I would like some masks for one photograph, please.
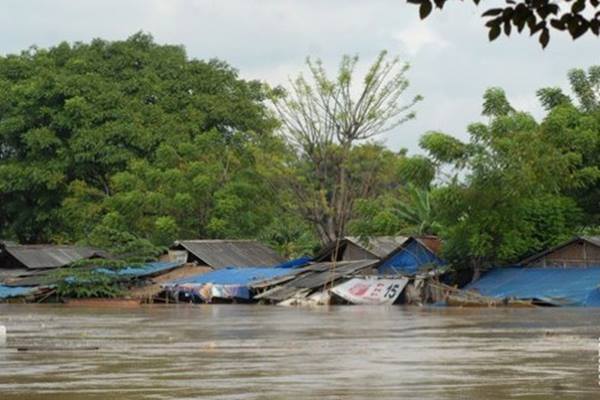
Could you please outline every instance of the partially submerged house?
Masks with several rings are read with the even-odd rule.
[[[482,295],[498,299],[508,299],[527,300],[537,304],[561,306],[600,306],[600,237],[579,236],[522,260],[518,266],[493,268],[482,276],[479,280],[466,286],[465,290],[473,290]]]
[[[104,252],[95,248],[80,246],[54,245],[19,245],[6,243],[0,246],[0,282],[12,278],[43,274],[53,269],[63,267],[79,260],[97,258],[106,258],[109,256]]]
[[[414,275],[425,267],[435,267],[445,264],[439,256],[441,245],[440,239],[434,236],[381,236],[362,239],[355,237],[347,237],[336,243],[332,243],[324,249],[314,259],[318,261],[354,261],[367,259],[380,261],[378,268],[379,274],[401,274]]]
[[[475,282],[468,285],[464,290],[473,290],[482,295],[498,299],[506,299],[529,300],[536,304],[559,306],[600,306],[600,267],[502,267],[492,269]]]
[[[396,250],[410,238],[406,236],[381,236],[365,238],[349,236],[338,241],[334,241],[327,246],[315,257],[315,261],[350,261],[371,259],[372,260],[381,260]]]
[[[278,303],[291,297],[297,296],[306,297],[314,293],[329,289],[335,284],[348,279],[352,276],[359,273],[374,272],[370,269],[376,264],[378,260],[368,260],[314,263],[306,265],[299,260],[278,266],[265,268],[248,267],[244,268],[224,268],[194,277],[189,277],[164,284],[165,294],[167,298],[177,301],[196,302],[231,301],[254,301],[261,300],[274,303]]]
[[[412,275],[417,273],[428,267],[432,269],[443,265],[446,263],[438,256],[441,249],[441,240],[434,236],[422,236],[420,237],[410,237],[405,241],[395,250],[382,260],[381,264],[378,268],[379,274],[397,274]]]
[[[229,300],[248,301],[252,299],[252,294],[250,286],[255,282],[269,280],[286,276],[294,276],[300,271],[293,268],[279,267],[247,267],[243,268],[223,268],[199,275],[187,277],[171,281],[164,284],[165,296],[175,301],[211,303],[213,298],[221,300]]]
[[[349,279],[358,274],[372,274],[378,260],[356,260],[354,261],[343,261],[315,263],[303,268],[291,279],[284,282],[280,282],[276,285],[271,285],[270,282],[262,282],[254,286],[257,289],[265,287],[265,290],[253,297],[256,299],[277,303],[293,298],[306,298],[320,292],[325,292],[336,284]]]
[[[600,236],[577,236],[572,239],[522,260],[519,264],[523,266],[534,267],[575,267],[600,266]]]
[[[266,267],[278,265],[284,263],[285,259],[268,247],[256,241],[248,240],[186,240],[173,243],[169,252],[172,258],[181,261],[188,263],[195,263],[217,269],[228,267]]]

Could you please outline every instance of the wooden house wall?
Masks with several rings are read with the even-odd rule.
[[[561,267],[578,266],[600,266],[600,248],[584,241],[578,241],[556,250],[528,263],[528,266],[550,267],[555,266]]]

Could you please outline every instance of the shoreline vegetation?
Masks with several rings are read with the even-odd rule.
[[[556,87],[541,88],[535,93],[546,113],[540,120],[512,105],[503,89],[494,86],[483,93],[482,114],[487,120],[466,126],[469,137],[465,142],[445,132],[425,132],[419,141],[423,155],[410,155],[406,150],[392,151],[377,140],[387,131],[402,135],[402,124],[417,117],[422,96],[406,99],[410,73],[409,63],[381,51],[362,77],[355,71],[359,57],[343,56],[338,71],[327,71],[319,60],[308,58],[305,70],[282,87],[240,79],[237,69],[223,61],[190,59],[182,46],[156,44],[151,35],[140,32],[121,42],[96,39],[88,43],[61,43],[48,49],[32,47],[19,54],[0,56],[0,238],[5,248],[13,243],[74,246],[106,250],[111,256],[103,260],[68,262],[48,276],[73,297],[119,297],[121,293],[108,274],[96,272],[103,267],[118,277],[120,269],[142,270],[168,252],[173,242],[184,238],[255,240],[266,244],[285,260],[320,253],[333,245],[332,269],[337,268],[339,244],[350,236],[365,242],[377,237],[438,237],[443,244],[435,255],[442,259],[449,289],[478,279],[485,270],[507,267],[574,238],[600,234],[600,66],[567,71],[570,93]],[[93,283],[79,293],[64,283],[74,279]],[[314,267],[305,276],[318,274]]]

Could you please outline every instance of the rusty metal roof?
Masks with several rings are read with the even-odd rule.
[[[98,257],[99,258],[107,258],[106,254],[99,250],[94,248],[77,246],[51,245],[6,245],[4,248],[6,252],[24,266],[29,269],[50,268],[56,268],[65,266],[79,260]]]
[[[360,260],[358,261],[334,262],[316,263],[302,269],[303,271],[294,279],[284,284],[269,290],[259,295],[255,296],[256,299],[267,299],[273,301],[282,301],[289,298],[299,291],[305,289],[316,289],[332,283],[342,278],[374,266],[380,261],[378,260]]]
[[[272,266],[277,265],[286,261],[274,251],[266,246],[258,242],[249,240],[187,240],[177,242],[171,247],[174,249],[184,249],[191,253],[205,264],[210,266],[216,269],[226,267],[249,267]]]
[[[441,251],[442,243],[441,239],[435,236],[417,236],[414,238],[434,254],[439,255]]]

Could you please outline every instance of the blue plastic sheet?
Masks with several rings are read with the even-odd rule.
[[[116,269],[99,268],[95,270],[98,272],[102,272],[107,274],[120,276],[130,278],[143,277],[153,275],[162,272],[170,270],[183,265],[181,262],[152,262],[137,266],[133,266]]]
[[[254,281],[265,280],[293,273],[289,268],[266,268],[256,267],[234,268],[229,267],[199,275],[192,276],[169,282],[167,286],[182,284],[203,284],[208,283],[224,285],[247,285]]]
[[[574,306],[588,306],[595,307],[600,306],[600,266],[593,267],[570,267],[566,268],[552,267],[537,268],[531,267],[511,267],[495,268],[484,274],[480,280],[469,285],[464,289],[473,289],[486,296],[499,298],[535,299],[555,305]]]
[[[378,267],[379,274],[396,274],[413,275],[417,273],[422,267],[430,265],[444,265],[444,262],[429,250],[417,241],[413,241],[396,254],[382,263],[382,265]]]
[[[287,262],[277,265],[273,268],[297,268],[302,267],[307,265],[312,261],[312,257],[308,257],[307,256],[303,257],[287,261]]]
[[[12,287],[0,285],[0,299],[5,299],[13,297],[25,296],[35,291],[37,288],[27,287]]]

